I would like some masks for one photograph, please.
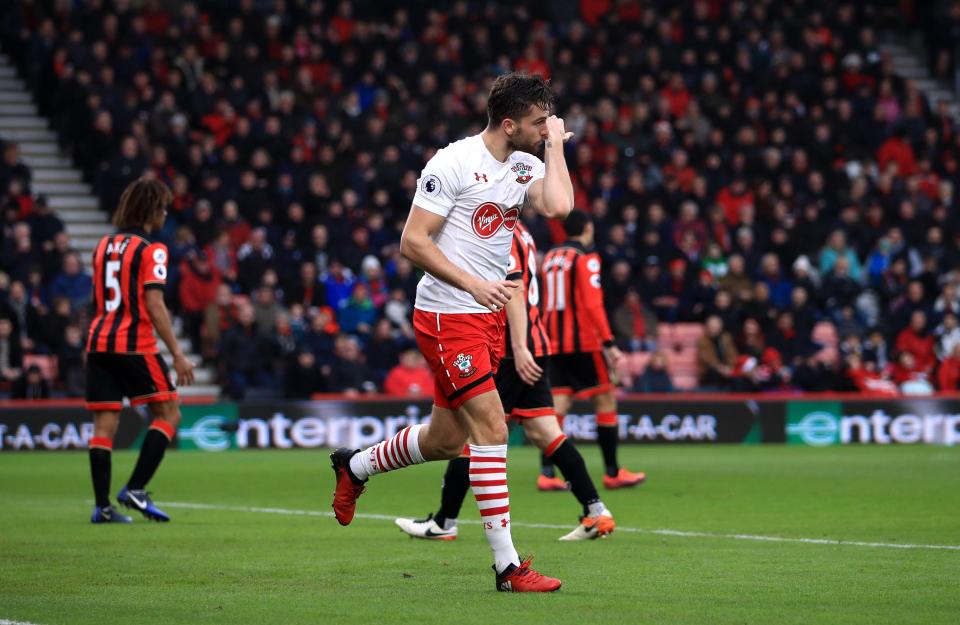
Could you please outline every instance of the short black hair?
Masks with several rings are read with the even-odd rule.
[[[497,126],[505,119],[518,119],[527,114],[531,106],[537,105],[547,110],[551,110],[554,102],[554,94],[549,82],[539,75],[532,75],[515,72],[511,72],[497,77],[492,86],[487,101],[488,122],[490,126]]]
[[[588,224],[592,223],[592,218],[590,214],[580,209],[573,209],[563,222],[563,227],[565,232],[568,237],[574,237],[582,235]]]

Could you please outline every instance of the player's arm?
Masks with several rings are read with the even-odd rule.
[[[164,288],[166,284],[168,255],[166,246],[161,243],[154,243],[143,251],[140,279],[144,288],[144,300],[148,315],[158,336],[166,344],[174,359],[173,365],[177,376],[176,383],[181,386],[189,386],[193,381],[193,364],[188,361],[180,348],[173,331],[170,317],[163,298]]]
[[[542,368],[538,365],[529,349],[527,332],[528,322],[525,293],[521,290],[516,297],[512,297],[507,303],[505,309],[508,323],[509,335],[506,340],[510,341],[516,369],[522,380],[528,385],[532,385],[538,381],[543,373]],[[521,251],[518,246],[515,234],[508,270],[507,280],[515,280],[521,287],[523,275],[520,270],[521,262],[520,257]]]
[[[166,344],[173,357],[173,366],[177,376],[176,382],[178,386],[190,386],[193,382],[193,364],[188,361],[180,348],[173,331],[168,311],[163,300],[163,291],[159,289],[146,289],[144,295],[147,311],[159,338]]]
[[[600,260],[593,254],[580,256],[577,260],[578,266],[576,288],[583,304],[585,310],[603,345],[603,354],[610,368],[614,370],[623,357],[621,350],[615,345],[604,305],[601,284],[600,272],[601,268]]]
[[[551,114],[546,120],[548,134],[544,146],[545,173],[543,178],[532,182],[527,194],[527,200],[537,212],[546,217],[564,219],[573,208],[574,194],[572,183],[565,160],[563,144],[573,136],[572,132],[565,131],[563,119]]]
[[[472,275],[450,261],[434,242],[434,236],[442,229],[446,218],[413,204],[401,237],[400,251],[403,256],[434,277],[455,287],[471,294],[478,303],[494,311],[500,311],[511,298],[511,293],[519,287],[516,283],[504,280],[498,281],[483,280]]]

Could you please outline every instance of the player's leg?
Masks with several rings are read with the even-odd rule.
[[[466,400],[458,411],[470,436],[470,484],[480,511],[482,528],[494,555],[494,569],[496,573],[496,588],[501,591],[536,592],[557,590],[561,584],[559,580],[544,576],[530,568],[530,559],[521,561],[512,540],[509,507],[509,492],[507,478],[507,428],[499,395],[492,389]]]
[[[93,412],[94,426],[94,435],[89,442],[89,460],[96,507],[90,520],[94,523],[131,523],[131,518],[118,512],[111,503],[109,498],[112,464],[112,445],[119,423],[120,410],[99,410]]]
[[[148,404],[153,420],[146,434],[135,466],[127,483],[118,494],[117,498],[119,502],[129,508],[137,510],[148,519],[160,522],[170,521],[170,517],[156,506],[145,489],[164,457],[166,449],[173,438],[180,421],[179,400],[169,400]]]
[[[619,425],[617,417],[617,403],[612,387],[593,395],[592,399],[595,409],[598,441],[602,454],[605,467],[604,486],[609,489],[613,489],[634,486],[646,480],[645,472],[634,473],[620,466],[617,457],[617,451],[619,439]]]
[[[572,356],[567,354],[555,354],[549,358],[549,377],[552,389],[553,405],[559,426],[562,431],[564,417],[569,411],[572,401],[576,381],[572,375],[572,368],[570,362]],[[546,454],[541,454],[541,467],[537,482],[537,489],[543,491],[560,491],[569,489],[566,482],[556,476],[553,462]]]
[[[441,504],[438,513],[429,515],[423,519],[398,518],[395,522],[405,532],[415,537],[450,540],[456,537],[457,531],[456,524],[463,500],[469,487],[469,473],[470,449],[468,444],[460,457],[449,461],[441,489]],[[493,380],[504,411],[509,414],[518,403],[529,395],[530,386],[524,383],[517,372],[513,358],[507,358],[500,362]],[[540,406],[551,403],[549,383],[543,380],[541,393],[546,399],[535,405]]]
[[[158,354],[148,354],[128,357],[129,379],[127,392],[134,406],[147,405],[153,418],[143,441],[138,459],[128,481],[116,498],[121,504],[141,512],[147,519],[162,522],[170,521],[169,515],[157,508],[145,490],[160,464],[181,420],[179,401],[176,390],[170,381],[168,368],[163,358]]]
[[[566,481],[556,476],[553,459],[545,453],[541,452],[541,467],[537,482],[537,489],[543,491],[564,491],[569,489]],[[553,400],[556,414],[555,419],[558,428],[562,431],[564,418],[569,411],[572,401],[572,394],[566,389],[554,389]]]
[[[362,450],[338,449],[330,456],[336,479],[333,506],[336,518],[341,525],[349,525],[353,518],[357,500],[364,491],[364,484],[373,475],[433,460],[453,459],[460,454],[467,439],[466,430],[449,406],[437,405],[447,403],[442,395],[438,395],[433,408],[429,425],[417,424],[406,427],[389,439]]]
[[[464,500],[469,489],[469,447],[465,446],[464,451],[460,456],[449,461],[442,482],[440,507],[436,513],[431,513],[424,519],[398,518],[394,521],[401,530],[413,537],[437,540],[455,540],[458,534],[457,521]]]
[[[336,518],[341,525],[347,525],[353,520],[357,498],[363,493],[365,481],[372,475],[432,460],[456,458],[460,453],[467,437],[459,418],[452,412],[468,399],[493,387],[493,367],[489,348],[491,332],[496,333],[497,327],[486,322],[491,318],[469,315],[445,315],[414,310],[414,328],[418,347],[431,369],[434,377],[434,407],[429,427],[420,424],[409,426],[390,439],[363,450],[338,449],[330,456],[336,480],[333,506]]]
[[[466,440],[466,432],[450,408],[434,404],[430,424],[416,424],[405,427],[388,440],[376,444],[361,451],[351,453],[349,464],[350,474],[359,482],[365,482],[370,476],[429,461],[455,458],[461,451]]]
[[[118,427],[123,395],[122,391],[107,363],[110,355],[93,352],[88,354],[86,366],[86,407],[93,413],[94,427],[93,437],[89,441],[89,460],[92,482],[95,498],[95,507],[90,520],[94,523],[128,523],[132,521],[129,517],[118,512],[110,503],[109,495],[112,467],[112,445]]]
[[[580,453],[573,443],[566,438],[553,415],[521,419],[528,439],[553,461],[570,483],[572,493],[581,505],[583,513],[580,525],[572,532],[560,540],[579,540],[597,538],[609,534],[615,527],[612,515],[601,500]]]
[[[503,385],[504,378],[509,378],[522,382],[512,370],[512,361],[507,361],[499,368],[499,354],[494,346],[501,344],[498,340],[477,346],[455,351],[464,355],[457,357],[471,363],[475,369],[468,369],[466,378],[473,381],[466,384],[461,383],[459,390],[450,396],[451,407],[455,409],[469,436],[470,461],[469,470],[470,485],[479,508],[482,528],[494,555],[495,584],[498,591],[531,592],[543,592],[557,590],[561,584],[559,580],[547,577],[530,568],[531,558],[521,561],[514,546],[511,534],[507,474],[507,442],[508,430],[505,417],[504,402],[512,407],[517,393],[524,385]]]
[[[597,431],[597,439],[603,458],[606,477],[616,478],[620,468],[617,457],[618,435],[617,410],[615,397],[612,390],[607,390],[593,395],[592,400],[594,406]]]
[[[438,525],[455,532],[457,520],[464,500],[469,490],[469,469],[470,459],[469,446],[465,446],[462,455],[449,461],[443,480],[441,491],[441,505],[434,517]]]

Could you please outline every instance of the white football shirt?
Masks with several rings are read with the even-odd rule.
[[[451,262],[473,275],[486,280],[505,280],[512,242],[512,234],[531,183],[545,176],[545,164],[532,154],[516,151],[503,162],[498,161],[487,149],[479,134],[455,142],[438,151],[425,166],[420,176],[413,204],[445,218],[446,222],[434,239],[438,247]],[[467,293],[426,273],[418,285],[415,308],[429,312],[452,313],[491,312]]]

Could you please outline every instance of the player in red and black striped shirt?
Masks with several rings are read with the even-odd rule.
[[[609,534],[616,527],[612,515],[600,499],[580,452],[563,433],[556,415],[550,382],[546,373],[550,348],[540,315],[540,291],[538,278],[536,248],[532,237],[519,220],[515,228],[506,279],[520,282],[524,288],[510,299],[506,305],[507,325],[503,349],[505,353],[496,372],[495,381],[507,419],[514,419],[521,423],[529,440],[557,465],[570,483],[572,492],[582,507],[581,523],[560,540],[586,540]],[[469,456],[449,461],[442,485],[440,510],[435,514],[419,520],[400,518],[395,521],[401,529],[414,537],[447,540],[455,539],[457,517],[469,486]]]
[[[186,359],[175,338],[163,297],[167,274],[168,253],[165,244],[150,240],[150,234],[163,226],[173,194],[159,181],[141,178],[128,186],[122,195],[113,220],[119,232],[102,238],[96,247],[92,261],[94,277],[94,314],[88,337],[86,406],[94,413],[94,435],[89,443],[91,472],[96,502],[92,519],[93,523],[130,522],[130,518],[116,511],[109,499],[112,442],[118,426],[124,396],[134,405],[148,404],[154,419],[145,437],[139,458],[130,479],[117,496],[118,502],[142,513],[149,519],[168,522],[169,517],[155,506],[144,489],[159,465],[180,421],[179,399],[164,360],[159,354],[154,329],[173,355],[177,384],[188,385],[193,381],[193,365]]]
[[[644,473],[633,473],[619,466],[617,459],[618,430],[617,405],[610,373],[623,356],[615,345],[604,308],[601,284],[601,262],[598,254],[592,251],[594,239],[594,225],[589,215],[581,210],[573,210],[562,224],[569,240],[547,252],[542,267],[544,325],[551,340],[551,367],[555,408],[560,419],[569,411],[574,393],[592,399],[596,413],[598,440],[603,454],[606,471],[603,484],[609,489],[636,485],[645,479]],[[542,474],[548,478],[552,477],[553,464],[544,456]]]

